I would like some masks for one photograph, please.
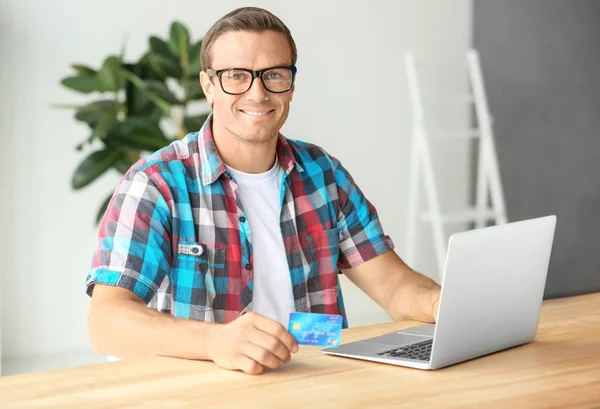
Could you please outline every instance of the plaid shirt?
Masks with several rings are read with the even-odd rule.
[[[138,162],[123,177],[112,198],[100,226],[98,244],[87,279],[87,291],[90,296],[96,283],[123,287],[135,293],[151,307],[174,316],[210,322],[228,323],[252,308],[253,282],[253,254],[250,230],[242,205],[236,196],[236,183],[219,156],[214,142],[210,117],[199,132],[192,133]],[[357,265],[393,248],[392,240],[384,235],[375,209],[362,193],[340,162],[315,145],[288,139],[280,135],[277,144],[277,154],[282,171],[280,226],[287,258],[296,311],[343,315],[345,328],[347,322],[341,290],[337,275],[339,270]]]

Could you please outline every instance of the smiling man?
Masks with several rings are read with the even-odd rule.
[[[250,7],[235,10],[217,21],[204,38],[201,54],[203,70],[199,78],[213,112],[199,132],[192,133],[135,164],[122,179],[101,222],[98,245],[87,280],[88,293],[92,296],[89,318],[90,339],[99,353],[123,357],[158,355],[213,361],[221,367],[256,374],[290,360],[299,347],[286,328],[291,311],[340,314],[348,326],[338,276],[342,272],[395,319],[409,318],[434,323],[439,299],[439,287],[432,281],[408,268],[394,252],[392,241],[384,233],[373,205],[368,201],[339,161],[320,147],[284,137],[279,132],[287,118],[295,87],[297,50],[289,29],[269,11]]]

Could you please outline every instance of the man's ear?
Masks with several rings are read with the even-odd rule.
[[[205,71],[201,71],[199,79],[208,103],[212,106],[214,101],[214,85]]]

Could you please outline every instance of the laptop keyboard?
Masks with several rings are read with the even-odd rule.
[[[388,356],[400,358],[406,358],[425,361],[429,361],[430,359],[433,341],[433,338],[428,340],[394,349],[378,353],[378,355],[383,356]]]

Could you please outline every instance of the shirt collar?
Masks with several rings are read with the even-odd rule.
[[[198,147],[201,160],[201,177],[203,185],[211,184],[219,178],[223,174],[228,171],[218,152],[215,144],[212,129],[212,121],[213,117],[211,113],[203,125],[198,136]],[[292,148],[285,137],[279,133],[276,151],[281,168],[288,175],[295,166],[300,173],[304,171],[294,155]]]

